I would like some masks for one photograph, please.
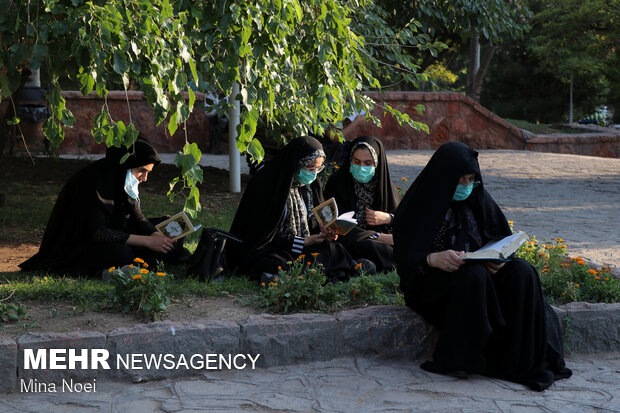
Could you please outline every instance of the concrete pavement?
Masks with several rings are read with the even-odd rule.
[[[185,378],[136,384],[110,381],[96,381],[97,393],[18,393],[3,395],[0,401],[0,411],[8,413],[27,412],[120,412],[125,413],[188,412],[389,412],[580,412],[620,412],[620,352],[569,358],[566,363],[574,371],[571,378],[557,382],[545,392],[533,392],[518,384],[477,376],[464,380],[428,373],[419,368],[418,362],[374,357],[341,358],[328,361],[251,370],[221,371],[205,373],[197,378]]]

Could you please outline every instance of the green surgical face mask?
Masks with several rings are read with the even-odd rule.
[[[317,172],[311,172],[304,168],[301,168],[297,175],[296,174],[295,178],[300,184],[304,185],[308,185],[312,183],[316,178],[317,176]]]
[[[459,184],[458,184],[455,192],[453,196],[453,201],[462,201],[468,198],[471,193],[472,193],[474,186],[474,182],[471,182],[470,184],[466,186]]]
[[[350,172],[357,181],[361,183],[367,183],[374,177],[375,173],[376,167],[372,166],[362,166],[354,164],[350,164]]]

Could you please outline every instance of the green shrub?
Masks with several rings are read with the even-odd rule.
[[[155,271],[148,270],[149,265],[139,258],[135,258],[136,265],[132,265],[117,269],[113,267],[109,269],[111,282],[114,288],[111,293],[112,301],[126,312],[137,312],[144,320],[153,321],[159,320],[160,315],[166,312],[169,304],[170,300],[167,294],[167,288],[168,281],[172,276],[165,273],[162,266]]]
[[[16,304],[0,302],[0,323],[18,322],[17,321],[26,315],[26,309],[22,306],[20,304]]]

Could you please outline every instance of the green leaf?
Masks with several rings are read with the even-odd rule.
[[[168,130],[171,136],[172,135],[176,132],[176,131],[178,127],[177,118],[177,113],[179,112],[174,112],[170,117],[168,124]]]
[[[113,67],[114,72],[120,75],[122,75],[127,72],[128,68],[128,66],[126,56],[119,51],[114,52]]]

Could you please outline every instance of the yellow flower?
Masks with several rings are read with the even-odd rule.
[[[281,271],[282,270],[281,266],[279,266],[277,267],[278,271]]]
[[[134,266],[135,265],[131,264],[130,263],[129,268],[134,268]]]
[[[609,278],[605,277],[604,279],[605,281],[609,281]]]
[[[593,269],[590,269],[587,271],[593,275],[596,275],[598,272],[597,271]]]
[[[550,271],[550,269],[546,268],[541,271],[546,272]]]
[[[336,165],[333,167],[336,169],[340,169],[340,167]]]
[[[564,239],[560,238],[556,238],[556,242],[559,243],[563,243],[564,241]]]
[[[275,277],[274,280],[275,282],[279,281],[278,277]]]
[[[116,268],[113,266],[114,267],[110,267],[108,270],[109,272],[113,272]]]
[[[139,258],[136,257],[133,261],[137,263],[138,263],[142,264],[146,262],[143,259]]]
[[[314,257],[315,257],[319,255],[321,253],[315,252],[310,254]]]
[[[146,263],[143,263],[143,267],[147,268],[150,266]]]
[[[139,280],[143,277],[139,274],[137,274],[132,277],[135,280]]]
[[[263,283],[262,281],[261,286],[263,286],[264,288],[265,284],[264,281]]]
[[[156,274],[161,277],[163,277],[167,275],[163,272],[157,272]]]
[[[356,270],[362,267],[362,263],[357,263],[359,264],[355,265],[354,269]]]
[[[600,276],[596,276],[594,277],[596,280],[600,280],[602,278]]]
[[[141,270],[140,268],[140,273],[145,274],[147,274],[149,271],[147,269],[143,268]]]
[[[299,280],[303,280],[303,276],[301,275],[299,275],[298,278]]]
[[[408,181],[408,179],[404,177],[402,177],[400,178],[404,181]]]
[[[577,283],[575,285],[577,288],[581,286],[579,285],[581,284]]]
[[[513,225],[514,223],[514,221],[508,221],[509,225]]]

